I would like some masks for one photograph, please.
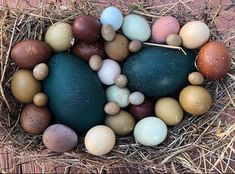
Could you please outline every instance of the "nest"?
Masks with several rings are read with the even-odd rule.
[[[107,1],[96,2],[91,0],[78,3],[72,1],[65,6],[54,3],[45,4],[38,8],[32,7],[29,9],[13,9],[6,6],[0,7],[0,13],[1,17],[0,22],[0,54],[1,68],[0,75],[1,79],[0,88],[0,146],[7,148],[13,152],[18,165],[30,161],[34,161],[38,164],[47,163],[66,166],[67,171],[76,168],[76,172],[101,172],[115,168],[117,172],[123,172],[119,169],[132,167],[130,172],[141,172],[178,173],[194,172],[198,173],[217,172],[229,172],[234,173],[235,149],[234,150],[235,128],[235,62],[234,64],[235,53],[234,22],[234,8],[230,8],[224,1],[216,2],[218,4],[211,4],[212,1],[200,1],[194,0],[176,1],[160,0],[156,2],[152,1],[132,2],[119,0],[115,2]],[[96,157],[87,153],[82,138],[81,138],[77,149],[63,154],[52,153],[44,147],[41,140],[42,136],[33,136],[26,133],[19,127],[19,115],[23,105],[16,101],[12,95],[10,89],[10,81],[13,74],[17,68],[12,61],[9,56],[10,51],[14,44],[25,39],[43,39],[46,30],[48,26],[59,21],[66,21],[71,23],[75,17],[81,14],[87,14],[99,16],[102,10],[108,5],[114,5],[123,11],[123,14],[134,13],[145,16],[151,24],[155,19],[165,15],[172,15],[179,19],[181,24],[185,23],[192,20],[201,20],[208,24],[211,32],[211,39],[224,42],[231,51],[233,60],[232,65],[232,71],[228,74],[226,78],[220,81],[207,81],[203,84],[210,92],[213,97],[213,104],[209,112],[201,116],[194,117],[187,115],[179,125],[169,128],[168,138],[161,145],[154,147],[145,147],[137,144],[132,136],[117,139],[117,142],[112,152],[102,157]]]

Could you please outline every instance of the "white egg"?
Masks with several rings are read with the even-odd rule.
[[[119,64],[115,61],[110,59],[105,59],[102,66],[98,72],[98,76],[101,82],[106,85],[110,85],[114,84],[114,79],[121,73],[121,69]]]
[[[139,105],[143,103],[145,98],[143,94],[140,92],[134,92],[130,94],[129,98],[129,102],[134,105]]]

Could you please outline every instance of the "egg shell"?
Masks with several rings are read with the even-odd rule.
[[[152,26],[152,38],[155,43],[165,43],[166,41],[167,36],[171,34],[178,34],[179,30],[180,30],[180,26],[179,21],[175,18],[171,16],[165,16],[158,19],[156,20]]]
[[[104,110],[108,115],[115,115],[119,113],[120,109],[120,107],[118,103],[114,101],[110,102],[109,102],[105,105]]]
[[[92,70],[97,71],[102,67],[103,63],[103,62],[102,58],[98,55],[94,55],[90,57],[89,61],[89,65]]]
[[[196,64],[199,71],[201,73],[207,78],[211,80],[218,80],[225,77],[228,72],[230,72],[231,68],[231,57],[229,53],[229,51],[225,46],[225,45],[217,41],[211,41],[202,46],[201,48],[198,55],[196,59]]]
[[[47,62],[51,55],[52,51],[52,50],[49,45],[45,42],[38,40],[26,40],[18,43],[12,48],[11,53],[11,58],[15,63],[17,65],[21,67],[22,68],[32,68],[36,65],[43,62]]]
[[[122,30],[124,35],[131,40],[138,40],[142,42],[147,40],[150,38],[151,34],[151,30],[147,20],[143,17],[139,15],[134,14],[130,14],[126,16],[125,15],[122,27]]]
[[[97,55],[101,57],[102,58],[106,57],[105,56],[105,53],[103,44],[98,42],[94,43],[87,44],[87,43],[78,42],[78,43],[74,45],[71,49],[71,52],[75,55],[81,58],[86,61],[89,61],[90,57],[94,55]]]
[[[102,36],[105,41],[110,41],[114,40],[116,34],[115,31],[111,25],[107,24],[103,25],[102,24],[101,32]]]
[[[48,64],[43,63],[39,63],[41,64],[36,65],[33,70],[33,74],[34,78],[38,80],[43,80],[47,78],[45,77],[47,77],[49,73],[49,69],[47,65]]]
[[[31,134],[39,134],[43,133],[46,128],[50,125],[52,116],[51,113],[47,107],[38,107],[33,104],[30,104],[25,107],[24,108],[21,113],[20,120],[21,127],[27,132]]]
[[[46,106],[48,102],[48,98],[46,94],[41,92],[39,93],[37,93],[33,98],[33,103],[38,107],[42,107]]]
[[[198,72],[194,72],[190,73],[188,77],[188,81],[193,85],[200,85],[204,82],[204,78],[202,74]]]
[[[100,18],[101,23],[104,25],[108,24],[112,26],[115,31],[116,31],[122,26],[123,20],[123,16],[121,11],[117,8],[113,6],[109,6],[111,7],[108,7],[103,10],[101,15]]]
[[[160,119],[155,117],[148,117],[139,121],[136,125],[134,129],[134,136],[136,141],[143,145],[148,146],[154,146],[159,144],[163,142],[165,139],[167,135],[167,127],[165,123]]]
[[[35,94],[41,91],[41,85],[40,81],[36,80],[33,76],[32,72],[29,70],[24,69],[20,69],[14,73],[11,82],[11,89],[12,93],[17,100],[23,103],[31,103]]]
[[[85,146],[89,153],[99,156],[104,155],[110,152],[114,146],[116,141],[114,132],[113,131],[113,130],[106,126],[102,125],[98,125],[90,129],[87,133],[85,137]]]
[[[142,93],[137,91],[138,92],[134,92],[129,95],[129,102],[134,105],[139,105],[143,103],[145,97],[144,96]]]
[[[101,35],[101,24],[97,18],[93,16],[87,15],[83,15],[85,16],[80,16],[75,19],[73,23],[72,29],[73,33],[76,38],[77,39],[82,42],[87,43],[94,43],[98,41]]]
[[[73,149],[77,146],[78,141],[78,137],[76,133],[70,128],[62,124],[55,124],[50,126],[44,131],[43,136],[43,142],[46,147],[50,150],[55,152],[62,153],[66,152]]]
[[[139,51],[139,49],[140,51],[142,47],[142,43],[140,41],[136,40],[132,40],[129,44],[128,48],[130,52],[135,53]]]
[[[167,45],[174,46],[180,46],[182,44],[182,40],[180,36],[176,34],[171,34],[167,36],[166,41]]]
[[[128,81],[127,77],[125,75],[121,74],[117,76],[114,80],[115,85],[121,88],[125,87],[127,85]]]

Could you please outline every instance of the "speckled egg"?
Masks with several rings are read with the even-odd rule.
[[[92,56],[91,56],[89,60],[89,64],[90,68],[94,71],[98,71],[102,66],[103,62],[102,58],[98,55],[94,55]]]
[[[107,24],[103,25],[102,24],[101,33],[101,34],[104,40],[106,41],[110,41],[114,40],[116,34],[115,31],[111,25]]]
[[[193,72],[189,74],[188,79],[189,83],[193,85],[200,85],[204,82],[204,78],[202,74],[198,72]]]
[[[41,64],[36,65],[33,70],[33,74],[34,78],[38,80],[42,80],[46,79],[49,73],[49,69],[47,65],[48,64],[43,63],[39,63]]]
[[[111,115],[115,115],[119,113],[120,109],[120,107],[118,103],[114,101],[110,101],[112,102],[109,102],[105,105],[104,110],[106,114]]]
[[[126,76],[122,74],[119,75],[114,79],[115,85],[121,88],[126,87],[126,86],[128,82],[128,80]]]
[[[37,93],[33,98],[33,102],[37,107],[41,107],[46,106],[48,102],[48,98],[46,94],[41,92]]]
[[[180,36],[176,34],[171,34],[167,36],[166,41],[167,45],[174,46],[180,46],[182,44],[182,40]]]
[[[129,44],[128,48],[130,52],[135,53],[141,50],[142,46],[142,43],[140,41],[136,40],[132,40]]]

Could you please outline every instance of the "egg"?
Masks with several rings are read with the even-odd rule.
[[[130,42],[128,48],[130,52],[135,53],[139,51],[139,49],[140,51],[142,47],[142,43],[141,42],[137,40],[134,40]]]
[[[22,103],[31,103],[35,94],[41,91],[41,85],[40,81],[36,80],[33,76],[32,72],[29,70],[24,69],[20,69],[14,73],[11,82],[11,89],[12,93],[16,99]]]
[[[104,40],[106,41],[110,41],[114,40],[116,34],[115,31],[111,25],[107,24],[103,25],[102,24],[101,33],[101,34]]]
[[[180,30],[180,26],[179,21],[175,18],[171,16],[165,16],[158,19],[156,20],[152,26],[152,38],[155,43],[165,43],[166,41],[167,36],[169,36],[171,34],[178,34],[179,30]]]
[[[181,37],[179,35],[175,34],[171,34],[167,36],[166,41],[167,45],[174,46],[180,46],[182,43]]]
[[[114,84],[114,79],[121,73],[121,69],[119,64],[115,61],[110,59],[105,59],[103,62],[103,64],[98,72],[98,76],[101,82],[106,85],[110,85]]]
[[[173,126],[179,123],[183,118],[183,110],[180,105],[178,101],[173,98],[167,97],[163,97],[165,98],[161,98],[156,102],[155,107],[155,113],[157,117],[164,121],[166,125],[171,126]]]
[[[20,124],[23,129],[27,132],[31,134],[35,134],[37,135],[43,133],[46,128],[50,125],[52,117],[51,113],[47,107],[38,107],[33,104],[28,104],[22,111],[20,117]]]
[[[72,26],[72,30],[75,37],[75,38],[84,43],[94,43],[98,41],[101,35],[101,24],[97,18],[93,16],[88,15],[84,15],[76,18],[75,19]]]
[[[49,73],[49,69],[47,65],[48,64],[43,63],[39,63],[41,64],[36,65],[33,70],[33,74],[34,78],[38,80],[42,80],[46,79]]]
[[[92,56],[91,56],[89,60],[89,64],[90,68],[94,71],[98,71],[102,66],[103,62],[102,58],[98,55],[94,55]]]
[[[195,85],[200,85],[204,82],[204,78],[202,74],[198,72],[194,72],[190,73],[188,77],[188,82],[189,80],[190,84]]]
[[[151,34],[151,30],[147,20],[143,17],[139,15],[134,14],[130,14],[126,16],[125,16],[122,27],[123,34],[128,38],[131,40],[138,40],[142,42],[147,40],[150,38]]]
[[[67,23],[61,22],[50,26],[47,30],[45,36],[45,42],[47,42],[55,52],[62,52],[67,50],[72,46],[73,42],[73,35],[71,25]]]
[[[55,124],[50,126],[44,131],[42,139],[44,144],[49,150],[60,153],[63,153],[73,149],[77,146],[78,142],[78,137],[76,133],[70,128],[62,124]]]
[[[208,41],[210,35],[210,31],[208,27],[204,22],[198,21],[191,21],[187,23],[186,23],[181,29],[179,34],[182,40],[182,43],[184,47],[191,49],[195,49],[200,47]]]
[[[136,125],[134,129],[134,136],[136,141],[141,144],[147,146],[154,146],[159,144],[163,142],[167,135],[167,128],[166,124],[160,119],[155,117],[150,116],[152,117],[147,117],[139,121]]]
[[[104,110],[106,113],[106,114],[111,115],[115,115],[119,113],[120,109],[119,104],[117,102],[113,101],[112,101],[110,102],[109,102],[105,105]]]
[[[104,155],[110,152],[114,146],[116,141],[114,132],[113,131],[113,130],[106,126],[102,125],[98,125],[90,129],[87,133],[85,137],[85,146],[88,152],[92,154],[93,155],[99,156]]]
[[[21,67],[22,68],[32,68],[36,65],[43,62],[47,62],[51,55],[52,51],[52,50],[49,45],[45,42],[38,40],[24,40],[26,41],[21,41],[14,46],[11,51],[11,58],[15,63],[17,65]]]
[[[116,34],[115,39],[113,41],[109,42],[105,42],[105,44],[104,46],[106,54],[112,59],[118,61],[122,61],[127,57],[129,53],[129,49],[128,48],[129,42],[127,38],[120,34]]]
[[[125,88],[120,88],[114,85],[109,87],[106,90],[106,97],[108,101],[116,101],[119,105],[122,109],[123,108],[129,105],[129,101],[128,98],[130,94],[130,93],[129,89]]]
[[[41,92],[39,93],[37,93],[33,98],[33,102],[37,107],[41,107],[46,106],[48,102],[48,98],[46,94]]]
[[[136,123],[134,117],[129,113],[123,110],[122,109],[119,113],[113,116],[106,116],[104,123],[114,131],[115,135],[120,136],[125,136],[129,134],[133,131],[135,124]]]
[[[112,26],[115,31],[116,31],[120,28],[121,28],[123,21],[123,16],[121,11],[117,8],[113,6],[112,6],[105,8],[102,12],[100,18],[100,22],[101,20],[102,25],[107,25],[107,24]]]
[[[121,88],[125,87],[127,85],[128,81],[127,77],[125,75],[121,74],[117,76],[114,80],[115,85]]]
[[[144,96],[141,92],[137,91],[138,92],[134,92],[129,95],[129,102],[134,105],[139,105],[143,103],[145,97]]]
[[[211,41],[202,46],[196,59],[196,64],[199,71],[201,73],[207,78],[211,80],[218,80],[225,77],[227,73],[231,70],[231,57],[229,53],[229,51],[225,46],[225,45],[220,42],[216,41]]]
[[[180,93],[179,100],[181,105],[185,111],[193,115],[201,115],[207,112],[210,108],[212,104],[212,98],[209,92],[204,88],[200,86],[197,86],[192,85],[185,87]]]

